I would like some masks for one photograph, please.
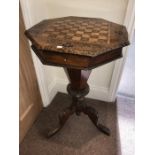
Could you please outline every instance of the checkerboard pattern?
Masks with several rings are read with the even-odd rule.
[[[61,17],[63,18],[58,18],[45,20],[37,24],[28,30],[26,32],[27,37],[31,40],[33,45],[38,49],[43,50],[47,50],[53,52],[57,52],[73,54],[88,56],[94,57],[95,56],[99,55],[108,51],[122,47],[123,47],[129,44],[127,32],[125,27],[121,25],[113,23],[103,19],[96,18],[74,17]]]
[[[86,43],[94,43],[101,44],[102,42],[106,42],[108,41],[109,25],[107,22],[101,21],[99,19],[99,21],[88,19],[75,18],[72,18],[68,19],[60,20],[53,22],[49,23],[47,30],[44,31],[43,34],[48,36],[50,42],[51,39],[51,41],[56,39],[61,40],[65,39],[65,40],[81,42]]]

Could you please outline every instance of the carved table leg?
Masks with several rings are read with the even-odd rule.
[[[98,112],[93,108],[89,106],[86,106],[83,111],[87,116],[88,114],[88,116],[96,127],[102,132],[106,134],[106,135],[110,135],[110,130],[108,128],[101,124],[99,124],[98,119]]]
[[[62,130],[62,128],[70,116],[75,112],[75,108],[71,106],[71,107],[66,108],[63,112],[59,114],[59,127],[55,128],[57,129],[51,130],[48,132],[48,137],[50,137],[57,133],[61,128]]]

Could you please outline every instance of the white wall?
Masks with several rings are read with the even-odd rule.
[[[132,97],[134,98],[135,96],[135,34],[134,34],[130,43],[130,47],[129,47],[127,56],[123,71],[119,86],[118,90],[118,94],[127,96]]]
[[[99,17],[103,18],[122,24],[124,21],[124,17],[126,12],[127,0],[62,0],[64,1],[56,0],[27,0],[27,10],[29,11],[29,15],[31,19],[31,25],[35,24],[43,19],[49,18],[53,18],[65,16],[80,16],[95,17]],[[92,71],[90,78],[88,82],[90,85],[90,93],[88,96],[99,99],[104,100],[108,100],[108,91],[110,84],[114,66],[115,61],[110,63],[105,65],[97,68]],[[64,72],[63,68],[57,67],[55,67],[43,66],[46,84],[48,87],[48,96],[52,99],[56,92],[57,91],[61,91],[65,92],[65,88],[68,82],[67,78]],[[23,1],[25,0],[20,0]]]

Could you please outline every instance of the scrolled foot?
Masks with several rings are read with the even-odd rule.
[[[110,136],[110,129],[105,126],[101,124],[97,124],[96,127],[102,132],[109,136]]]
[[[109,136],[110,135],[110,131],[108,127],[107,129],[107,127],[103,125],[98,123],[98,112],[93,108],[89,106],[85,107],[86,108],[82,111],[87,115],[88,115],[89,119],[90,118],[93,123],[100,131]]]
[[[61,126],[53,130],[49,130],[48,135],[47,133],[47,138],[49,138],[57,133],[62,127]]]

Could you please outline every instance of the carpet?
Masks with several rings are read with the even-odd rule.
[[[51,103],[47,108],[44,108],[22,142],[19,147],[19,154],[22,155],[119,155],[119,148],[120,150],[117,122],[117,108],[115,103],[109,103],[97,100],[86,98],[85,102],[93,107],[98,111],[99,115],[99,122],[105,125],[110,128],[111,132],[111,136],[108,136],[102,133],[97,129],[86,115],[82,114],[80,116],[72,115],[68,120],[63,128],[55,135],[49,139],[46,136],[47,131],[50,127],[54,129],[57,125],[58,121],[58,117],[59,112],[69,105],[71,104],[71,97],[66,94],[61,93],[57,93],[57,94]]]

